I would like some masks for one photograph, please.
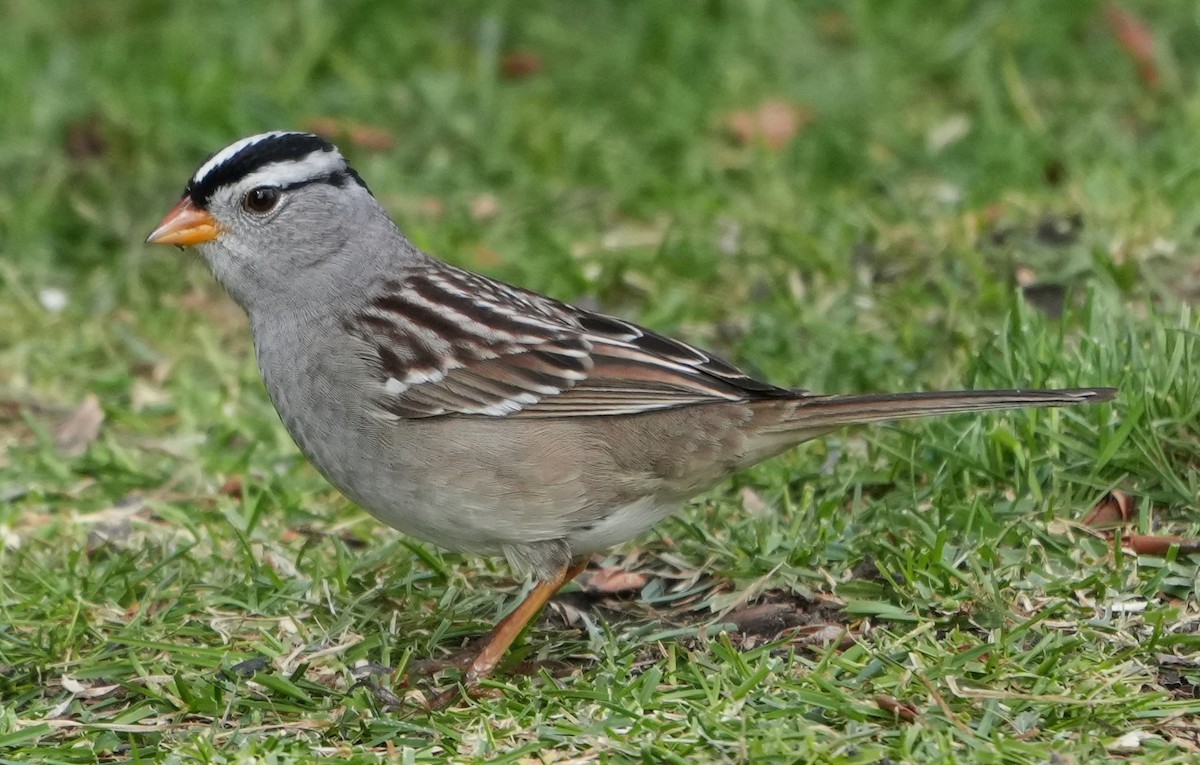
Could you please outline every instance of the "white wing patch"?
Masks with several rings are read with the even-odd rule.
[[[405,389],[413,385],[432,383],[436,383],[445,377],[445,371],[438,369],[430,369],[426,370],[422,369],[414,368],[405,376],[403,385]],[[457,364],[450,364],[451,368]]]

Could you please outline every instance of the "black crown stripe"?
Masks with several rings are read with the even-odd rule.
[[[335,145],[318,135],[307,133],[286,133],[281,135],[272,136],[247,146],[209,171],[198,181],[193,177],[184,190],[184,196],[189,197],[196,206],[205,209],[218,188],[234,183],[268,165],[279,162],[297,161],[315,152],[337,152]],[[366,188],[360,177],[348,165],[343,173],[335,173],[322,179],[343,185],[346,181],[351,179]]]

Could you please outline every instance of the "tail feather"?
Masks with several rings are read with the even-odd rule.
[[[807,395],[798,399],[794,411],[775,427],[781,430],[836,428],[840,426],[944,414],[1030,407],[1049,407],[1110,401],[1118,392],[1113,387],[1051,390],[993,390],[821,396]]]

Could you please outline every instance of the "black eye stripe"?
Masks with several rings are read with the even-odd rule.
[[[343,171],[337,171],[321,176],[279,186],[281,190],[288,191],[313,184],[324,183],[342,188],[352,183],[356,183],[371,193],[365,184],[354,170],[349,168]]]

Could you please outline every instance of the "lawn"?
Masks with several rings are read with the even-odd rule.
[[[916,2],[296,3],[8,0],[0,15],[0,762],[522,762],[1192,762],[1200,749],[1200,317],[1200,17],[1185,3]],[[245,320],[193,255],[141,243],[206,155],[244,135],[276,128],[313,128],[332,134],[411,239],[453,263],[639,322],[710,348],[777,383],[830,392],[1104,384],[1122,389],[1113,404],[938,419],[840,432],[741,474],[653,531],[602,556],[551,605],[479,697],[430,713],[418,697],[455,677],[404,671],[459,650],[511,607],[522,585],[500,561],[447,553],[383,528],[331,489],[295,450],[259,381]],[[1124,528],[1104,530],[1090,514],[1112,491],[1128,502]],[[1178,536],[1182,543],[1150,555],[1145,537]]]

